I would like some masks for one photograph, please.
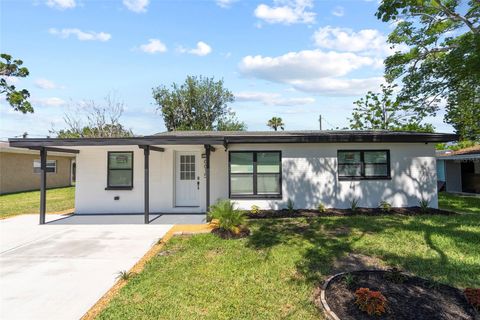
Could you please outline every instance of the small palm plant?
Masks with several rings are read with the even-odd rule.
[[[359,205],[358,207],[359,203],[359,199],[355,198],[353,198],[350,204],[350,208],[353,213],[355,213],[358,211]]]
[[[430,202],[429,200],[422,197],[420,201],[419,200],[420,209],[422,213],[426,213],[427,212],[429,208]]]
[[[217,202],[217,203],[210,207],[209,216],[213,221],[214,218],[217,222],[219,230],[226,231],[232,233],[237,234],[245,223],[246,219],[246,216],[244,211],[235,208],[235,203],[228,200],[221,200]]]
[[[116,279],[127,281],[128,280],[135,275],[135,273],[123,270],[118,272],[117,275]]]

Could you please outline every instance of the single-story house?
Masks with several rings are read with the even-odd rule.
[[[10,193],[40,189],[40,160],[39,151],[20,148],[11,147],[8,142],[1,141],[0,144],[0,194]],[[48,177],[47,182],[47,187],[50,188],[70,186],[72,184],[75,159],[75,155],[65,153],[51,152],[46,164],[46,169]]]
[[[480,194],[480,145],[475,146],[454,151],[449,150],[441,152],[437,154],[437,174],[439,183],[443,186],[447,192],[454,192],[475,193]]]
[[[71,152],[77,155],[75,207],[76,213],[88,214],[105,213],[144,213],[147,224],[150,212],[163,213],[204,213],[210,205],[220,199],[233,199],[241,209],[250,209],[253,204],[263,208],[282,209],[290,199],[297,208],[315,208],[321,203],[327,207],[347,208],[355,198],[362,207],[377,207],[381,201],[387,201],[396,207],[417,206],[421,199],[427,199],[432,207],[437,207],[437,184],[435,150],[435,143],[457,140],[457,136],[453,134],[375,131],[319,131],[217,132],[175,131],[148,136],[127,138],[41,139],[10,139],[11,146],[40,149],[44,166],[50,152]],[[42,197],[40,213],[44,212],[45,201]]]

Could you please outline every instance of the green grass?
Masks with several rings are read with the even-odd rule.
[[[474,213],[480,214],[480,197],[466,196],[456,195],[443,192],[439,194],[439,207],[443,209],[455,211],[459,212]]]
[[[312,301],[315,286],[331,272],[333,262],[350,252],[354,252],[376,257],[386,265],[395,266],[421,276],[459,287],[480,287],[480,215],[471,200],[446,198],[442,195],[442,202],[447,201],[451,209],[474,212],[455,216],[438,216],[324,217],[307,220],[303,218],[251,221],[250,226],[253,232],[250,237],[238,240],[222,240],[211,234],[198,235],[190,237],[176,237],[167,243],[163,254],[153,258],[139,275],[133,277],[100,315],[99,319],[315,319],[322,318]]]
[[[4,195],[0,195],[0,218],[3,218],[28,213],[39,213],[40,191],[30,191]],[[70,209],[74,207],[74,199],[75,187],[66,187],[47,190],[47,212],[55,212]]]

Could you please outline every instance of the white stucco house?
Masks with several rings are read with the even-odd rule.
[[[417,206],[421,199],[429,199],[431,207],[437,207],[437,181],[435,151],[435,143],[457,140],[454,134],[375,131],[316,131],[246,132],[208,132],[176,131],[147,136],[127,138],[37,139],[10,139],[10,145],[17,147],[39,149],[45,163],[49,152],[77,152],[77,168],[75,206],[76,213],[84,214],[111,213],[144,213],[146,223],[150,212],[173,213],[204,213],[210,205],[220,199],[233,199],[241,209],[250,209],[254,204],[262,208],[281,209],[291,199],[297,208],[315,208],[321,203],[327,207],[348,208],[353,199],[358,199],[361,207],[377,207],[381,201],[387,201],[396,207]],[[45,210],[45,200],[43,195],[41,203],[41,217]]]

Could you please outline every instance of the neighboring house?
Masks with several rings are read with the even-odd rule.
[[[480,194],[480,145],[462,149],[455,151],[442,151],[437,154],[437,163],[438,181],[444,185],[444,189],[448,192],[455,192],[476,193]]]
[[[0,142],[0,194],[32,190],[38,190],[40,187],[40,162],[39,151],[20,148],[10,147],[8,142]],[[72,182],[72,166],[74,163],[75,156],[70,154],[52,152],[49,156],[47,162],[48,181],[47,188],[70,186]]]
[[[404,132],[372,131],[313,131],[251,132],[168,132],[150,136],[126,138],[80,139],[10,139],[11,144],[18,147],[32,147],[43,148],[44,152],[59,151],[77,152],[77,172],[75,206],[77,213],[145,213],[147,218],[149,212],[202,213],[213,203],[220,199],[233,199],[241,209],[249,209],[255,204],[262,208],[282,209],[290,198],[297,208],[315,208],[321,203],[328,207],[346,208],[357,198],[361,207],[377,207],[381,201],[387,201],[396,207],[417,206],[421,199],[427,199],[432,207],[437,207],[437,186],[435,143],[457,140],[457,135]]]

